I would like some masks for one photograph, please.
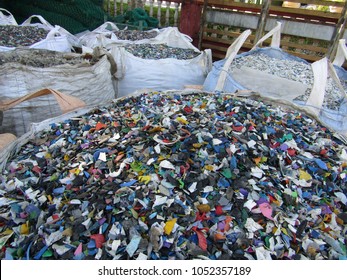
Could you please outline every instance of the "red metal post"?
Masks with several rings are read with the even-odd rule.
[[[192,42],[194,46],[198,47],[199,39],[200,24],[202,12],[202,6],[195,0],[182,0],[182,1],[179,30],[183,33],[189,36],[193,39],[193,42]]]

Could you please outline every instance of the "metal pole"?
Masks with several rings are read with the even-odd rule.
[[[331,43],[328,49],[326,56],[329,60],[333,60],[332,59],[336,54],[336,52],[339,41],[343,37],[346,25],[347,19],[347,13],[346,15],[347,7],[347,1],[346,1],[342,11],[341,14],[341,15],[337,23],[331,39]]]
[[[271,0],[264,0],[261,11],[260,16],[258,20],[257,28],[255,38],[254,44],[258,42],[263,35],[266,23],[267,16],[271,5]]]
[[[204,2],[203,7],[201,20],[200,25],[199,38],[198,45],[198,49],[201,50],[203,34],[203,30],[206,19],[206,12],[208,4],[208,0],[204,0]]]

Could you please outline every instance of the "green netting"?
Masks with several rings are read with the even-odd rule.
[[[157,28],[159,23],[158,19],[157,19],[153,17],[149,17],[148,13],[143,9],[141,8],[135,8],[135,9],[127,11],[122,15],[115,17],[114,19],[117,24],[118,27],[122,29],[126,27],[129,29],[148,29]]]
[[[125,20],[128,21],[134,21],[133,14],[131,10],[127,11],[124,13]]]
[[[89,22],[93,20],[92,18],[87,16],[82,12],[80,8],[74,5],[71,5],[65,4],[59,1],[36,1],[37,3],[36,5],[37,7],[49,12],[53,12],[60,15],[64,15],[74,19],[75,20],[79,22],[84,26],[88,26]]]
[[[129,21],[128,24],[136,28],[137,26],[140,29],[147,29],[148,27],[148,26],[147,22],[143,20],[144,21],[139,20],[141,21],[132,21],[134,22]]]
[[[126,19],[124,15],[119,15],[115,17],[114,20],[115,23],[125,23],[126,21]]]
[[[105,13],[101,7],[96,5],[92,2],[87,0],[74,0],[74,5],[80,9],[83,14],[94,19],[99,20],[104,20]]]
[[[61,14],[57,14],[53,12],[48,12],[48,11],[43,14],[44,18],[49,22],[54,25],[58,25],[61,26],[73,34],[76,34],[87,30],[88,28],[72,18]]]
[[[95,0],[37,0],[33,1],[29,0],[17,0],[15,1],[8,1],[7,7],[16,18],[27,18],[34,14],[43,16],[47,21],[54,25],[60,25],[70,32],[74,34],[87,30],[92,30],[98,27],[106,20],[112,21],[114,19],[108,16],[103,10],[99,2]]]
[[[44,10],[26,3],[25,1],[14,1],[10,3],[9,6],[11,12],[15,17],[19,16],[23,17],[27,19],[28,18],[32,15],[41,15],[42,12],[44,12]]]
[[[98,0],[26,0],[6,1],[6,3],[6,7],[15,17],[17,22],[21,23],[32,15],[40,15],[53,25],[57,25],[61,26],[73,34],[79,33],[88,30],[93,30],[98,27],[106,21],[114,21],[120,28],[139,29],[148,29],[158,27],[158,21],[156,18],[150,17],[144,9],[140,8],[136,8],[116,17],[109,17],[102,8],[102,1]]]
[[[80,9],[80,13],[82,13],[87,19],[88,17],[88,23],[84,24],[91,30],[94,29],[100,26],[105,20],[108,21],[113,21],[113,17],[110,16],[103,10],[101,5],[95,5],[92,1],[88,0],[74,0],[74,5],[78,7]]]
[[[22,3],[15,3],[10,6],[15,12],[14,14],[16,18],[23,18],[27,19],[32,15],[40,15],[50,23],[53,25],[58,25],[63,27],[71,33],[74,34],[85,31],[87,28],[82,24],[74,19],[64,15],[44,10],[43,9]],[[22,21],[17,20],[21,23]]]
[[[159,20],[158,19],[153,17],[149,17],[146,21],[148,25],[148,27],[155,28],[157,28],[159,24]]]
[[[144,21],[148,19],[149,17],[149,16],[146,11],[141,8],[136,8],[130,11],[132,14],[134,20],[137,21],[142,21],[140,20]]]
[[[91,3],[92,1],[95,5],[102,6],[103,4],[103,0],[91,0]]]

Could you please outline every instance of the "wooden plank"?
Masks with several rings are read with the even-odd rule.
[[[226,0],[209,0],[208,3],[209,6],[213,6],[225,8],[234,7],[238,8],[251,9],[255,10],[256,9],[260,11],[262,5],[257,4],[253,4],[247,3],[237,2]],[[201,5],[203,5],[204,0],[197,0],[197,2]]]
[[[260,10],[262,5],[260,4],[252,4],[248,3],[236,2],[228,0],[209,0],[208,2],[209,6],[224,7],[231,7],[250,8],[254,9],[258,8]],[[292,2],[304,4],[308,4],[326,6],[331,6],[342,7],[344,6],[344,2],[325,1],[323,0],[290,0],[290,2]],[[202,5],[204,1],[205,0],[197,0],[198,3]]]
[[[317,52],[324,52],[324,54],[327,50],[327,48],[309,45],[307,44],[299,44],[292,42],[281,40],[281,45],[284,46],[296,48],[300,49],[304,49]],[[214,33],[220,35],[225,35],[229,37],[236,38],[242,33],[232,32],[228,32],[221,30],[217,30],[209,28],[205,28],[203,32]],[[215,41],[219,43],[230,44],[231,44],[233,40],[227,40],[205,35],[202,39],[207,40],[210,38],[211,41]],[[254,35],[249,35],[249,40],[253,42],[255,37]],[[265,43],[270,44],[271,40],[272,39],[269,39],[265,41]],[[283,34],[284,36],[287,34]]]
[[[271,8],[270,6],[270,13],[274,14],[277,13],[287,14],[290,15],[290,14],[297,15],[302,15],[303,17],[304,18],[309,16],[313,17],[331,19],[337,19],[341,16],[337,13],[334,13],[319,11],[304,9],[287,8],[283,7],[276,6],[272,6]]]
[[[222,52],[223,54],[224,52],[224,56],[225,56],[227,49],[226,47],[222,47],[209,44],[203,42],[202,45],[203,49],[211,49],[212,51],[212,55],[216,49],[217,50],[218,50]]]
[[[213,60],[216,61],[217,60],[221,60],[225,58],[225,55],[221,53],[217,53],[217,52],[213,54]]]
[[[275,14],[293,16],[301,16],[304,18],[319,18],[323,19],[336,21],[340,17],[339,13],[334,13],[319,11],[304,9],[289,8],[276,6],[271,6],[269,13],[271,14]],[[209,6],[213,6],[223,8],[235,9],[239,9],[245,11],[252,11],[258,13],[261,11],[261,5],[230,1],[226,0],[209,0]],[[197,0],[198,4],[203,4],[203,0]]]
[[[233,37],[237,37],[243,32],[227,31],[221,30],[208,28],[205,28],[204,31],[206,33],[213,33],[218,35],[231,37],[235,38]],[[255,37],[254,35],[250,35],[249,38],[253,38]]]
[[[323,58],[318,56],[308,55],[303,53],[299,53],[291,51],[285,51],[288,53],[297,57],[299,57],[308,61],[316,61],[321,59]]]
[[[205,49],[211,49],[213,58],[217,58],[224,59],[226,54],[227,48],[222,46],[218,46],[211,44],[203,42],[202,43],[202,48]],[[285,52],[292,55],[306,60],[311,62],[312,61],[313,62],[321,59],[323,57],[311,55],[297,52],[285,50]],[[249,49],[245,46],[239,53],[241,53],[249,50],[250,48]],[[251,46],[252,45],[248,46],[251,47]]]
[[[311,51],[325,53],[327,52],[327,48],[310,45],[304,44],[299,44],[287,41],[281,41],[281,46],[291,47],[293,48],[305,50],[309,50]]]
[[[204,36],[203,39],[204,43],[205,41],[209,41],[215,43],[219,43],[223,44],[230,45],[232,44],[233,40],[229,40],[218,38],[208,36]]]
[[[292,42],[281,40],[281,46],[291,47],[299,49],[308,50],[318,52],[326,52],[327,48],[303,44],[299,44]],[[203,36],[203,40],[207,40],[211,42],[226,44],[231,45],[233,41],[232,39],[228,40],[229,39],[218,38],[210,36]],[[249,41],[253,42],[255,37],[254,35],[250,35],[249,37]],[[265,44],[268,45],[271,43],[271,39],[265,40]],[[235,34],[236,35],[232,38],[236,38],[241,34]],[[250,42],[249,45],[250,49],[253,46]]]
[[[227,48],[228,47],[218,46],[204,42],[202,42],[202,48],[205,49],[211,49],[212,51],[212,57],[215,59],[224,59],[226,54]],[[306,60],[312,62],[316,61],[321,59],[322,57],[291,51],[285,50],[285,52],[292,55]],[[249,46],[245,46],[239,53],[246,52],[244,51],[249,51],[252,46],[250,43]]]
[[[202,9],[202,13],[200,21],[199,37],[198,44],[198,48],[201,49],[202,40],[203,34],[203,30],[206,20],[206,13],[208,2],[208,0],[204,0],[203,8]]]
[[[208,28],[204,28],[204,32],[209,33],[213,33],[219,35],[231,37],[238,37],[241,33],[230,31],[219,30]]]
[[[228,40],[222,39],[211,37],[203,37],[203,40],[204,42],[208,41],[212,43],[220,44],[224,44],[228,46],[230,46],[233,42],[233,40]],[[249,42],[245,42],[244,45],[245,46],[249,47],[250,48],[254,47],[253,46],[253,44]]]
[[[320,47],[316,46],[300,44],[295,43],[286,41],[281,41],[281,46],[286,47],[294,48],[302,50],[306,50],[319,53],[325,53],[327,52],[327,48]],[[208,45],[214,47],[207,47],[213,49],[220,44],[230,45],[232,44],[232,40],[228,40],[215,38],[211,37],[205,37],[204,36],[203,41],[204,42],[202,46],[206,46],[206,44],[210,44]],[[251,49],[253,47],[253,43],[245,42],[243,46],[243,47]],[[271,43],[269,39],[267,43]],[[222,49],[217,48],[221,51]]]
[[[309,5],[326,6],[330,6],[343,7],[345,1],[339,2],[334,1],[330,0],[288,0],[291,2],[302,3],[300,4]]]
[[[304,4],[308,4],[320,6],[329,6],[342,7],[344,6],[344,2],[325,1],[323,0],[290,0],[290,2],[292,2]]]
[[[207,39],[204,39],[202,43],[203,48],[205,48],[209,49],[209,48],[213,50],[213,49],[226,52],[229,46],[231,45],[230,42],[219,42],[211,41]],[[246,42],[243,44],[243,48],[247,49],[251,49],[253,46],[253,44]]]
[[[206,33],[212,33],[224,36],[233,37],[233,38],[237,37],[242,33],[240,32],[226,31],[214,29],[209,28],[205,28],[204,31]],[[253,35],[251,35],[247,38],[253,39],[256,37]],[[269,40],[271,40],[270,38]]]

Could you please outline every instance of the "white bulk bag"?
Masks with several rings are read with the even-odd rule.
[[[129,52],[123,47],[115,45],[111,47],[110,52],[114,59],[117,65],[117,72],[115,76],[117,79],[117,88],[118,96],[125,96],[136,91],[143,89],[158,91],[184,89],[186,85],[202,85],[212,66],[212,59],[211,50],[209,49],[203,51],[195,58],[184,60],[180,60],[172,58],[168,58],[155,60],[153,59],[143,59],[135,56]]]
[[[80,36],[80,41],[82,45],[82,46],[90,48],[101,47],[105,47],[109,44],[116,40],[115,34],[112,32],[120,30],[119,29],[114,22],[105,22],[100,26],[92,31],[88,31],[83,33],[84,34]]]
[[[8,10],[1,8],[0,9],[0,25],[18,25],[17,22],[14,17]],[[6,14],[2,13],[5,12]]]
[[[62,122],[67,119],[78,116],[82,115],[90,111],[92,108],[87,106],[87,107],[82,108],[71,111],[52,118],[47,118],[41,121],[36,123],[32,123],[25,134],[22,135],[16,139],[12,139],[14,140],[9,143],[5,144],[0,151],[0,171],[4,169],[7,162],[8,158],[14,154],[18,153],[21,147],[28,142],[28,140],[35,136],[39,132],[49,128],[52,123],[58,122]]]
[[[286,105],[305,112],[319,121],[325,126],[340,134],[343,137],[347,137],[347,97],[336,72],[337,66],[334,67],[328,59],[324,58],[310,65],[307,61],[286,53],[280,49],[280,31],[281,25],[279,22],[276,27],[267,34],[255,45],[251,51],[236,55],[250,33],[247,29],[237,39],[229,48],[225,59],[214,63],[213,69],[208,75],[204,83],[203,89],[207,91],[236,92],[238,91],[244,94],[255,94],[264,100],[275,102]],[[306,101],[294,100],[306,92],[308,87],[299,81],[294,81],[274,75],[265,73],[263,71],[242,67],[231,72],[229,68],[235,57],[249,56],[259,53],[263,53],[270,57],[279,59],[284,61],[289,60],[294,60],[309,65],[313,72],[314,82],[309,96]],[[334,110],[322,106],[326,96],[325,96],[328,74],[333,80],[341,93],[341,101],[339,105],[339,110]],[[273,35],[271,46],[266,48],[257,48],[257,46]],[[340,44],[339,54],[343,55],[347,54],[347,50],[340,49],[345,45]],[[339,56],[334,62],[341,65],[344,57]],[[347,80],[347,72],[340,68],[340,72],[344,72],[345,80]]]
[[[13,109],[25,102],[30,100],[34,100],[43,96],[52,95],[56,102],[55,104],[52,102],[51,106],[60,109],[60,113],[66,113],[79,108],[86,106],[85,102],[75,97],[67,95],[58,91],[51,89],[43,89],[36,92],[30,93],[24,96],[18,97],[19,98],[0,100],[0,108],[1,112],[8,112],[10,113],[6,116],[11,118],[14,114]],[[41,121],[53,116],[48,114],[42,114],[42,108],[38,107],[32,107],[29,112],[22,112],[22,119],[16,114],[13,119],[9,119],[5,118],[4,122],[5,126],[10,122],[12,126],[11,127],[11,133],[6,132],[0,135],[13,135],[12,132],[18,135],[18,131],[23,131],[22,134],[30,128],[31,124],[30,120],[32,120],[35,114],[35,121]]]
[[[3,133],[5,134],[0,134],[0,152],[3,148],[4,149],[14,141],[18,138],[14,135],[10,133]]]
[[[160,44],[166,44],[172,47],[183,48],[191,48],[197,51],[199,51],[199,49],[195,47],[192,43],[193,39],[187,35],[183,33],[180,32],[177,27],[168,27],[160,30],[160,34],[154,38],[153,38],[151,42],[153,43]]]
[[[28,66],[17,63],[7,63],[0,66],[0,100],[13,99],[24,96],[30,93],[35,92],[44,88],[50,88],[80,99],[85,102],[88,106],[93,106],[108,102],[116,97],[116,93],[113,84],[113,74],[111,64],[107,55],[102,55],[98,61],[93,65],[87,62],[74,65],[66,64],[43,68]],[[61,112],[52,96],[44,96],[29,100],[21,103],[12,109],[4,112],[3,123],[1,128],[1,132],[7,132],[12,133],[18,136],[27,131],[31,123],[41,121],[42,117],[47,118],[59,115]],[[16,126],[18,122],[27,124],[26,125]],[[68,54],[72,56],[78,54]]]
[[[277,23],[276,27],[271,30],[255,44],[249,52],[238,54],[239,51],[244,43],[251,33],[249,29],[243,32],[228,49],[225,59],[214,62],[212,71],[208,75],[204,83],[204,90],[209,91],[215,91],[234,92],[238,90],[253,89],[257,89],[262,85],[256,83],[270,77],[259,77],[266,74],[257,71],[258,80],[256,80],[253,73],[247,73],[247,71],[251,71],[251,69],[241,69],[239,75],[239,79],[237,79],[235,73],[231,73],[229,69],[235,58],[247,56],[251,56],[258,53],[263,53],[269,56],[285,60],[295,60],[304,63],[308,63],[302,59],[293,56],[286,53],[280,49],[281,23]],[[272,36],[271,46],[266,48],[258,48],[258,46]],[[271,90],[271,89],[266,82],[264,90]],[[276,75],[271,75],[271,79],[277,79]],[[271,86],[275,86],[275,83],[271,83]],[[300,82],[296,85],[300,87]],[[280,82],[285,82],[284,80]],[[300,90],[302,92],[301,87]]]
[[[103,47],[108,49],[112,46],[116,45],[135,44],[149,44],[153,43],[158,44],[167,44],[173,47],[188,48],[192,48],[192,39],[188,36],[182,33],[175,27],[168,27],[160,29],[153,29],[143,32],[157,32],[158,34],[156,37],[148,39],[137,40],[137,41],[118,39],[114,32],[120,30],[117,25],[111,22],[106,22],[94,30],[83,35],[80,39],[82,45],[90,48],[99,47]]]
[[[45,30],[49,31],[45,39],[33,44],[28,48],[44,49],[62,52],[71,52],[73,49],[73,47],[79,47],[80,43],[78,38],[70,33],[66,30],[58,25],[54,26],[45,20],[42,16],[38,15],[31,16],[20,25],[18,26],[34,26],[45,29]],[[0,46],[0,51],[9,51],[15,49],[15,47]],[[34,19],[38,19],[41,23],[30,23]]]

